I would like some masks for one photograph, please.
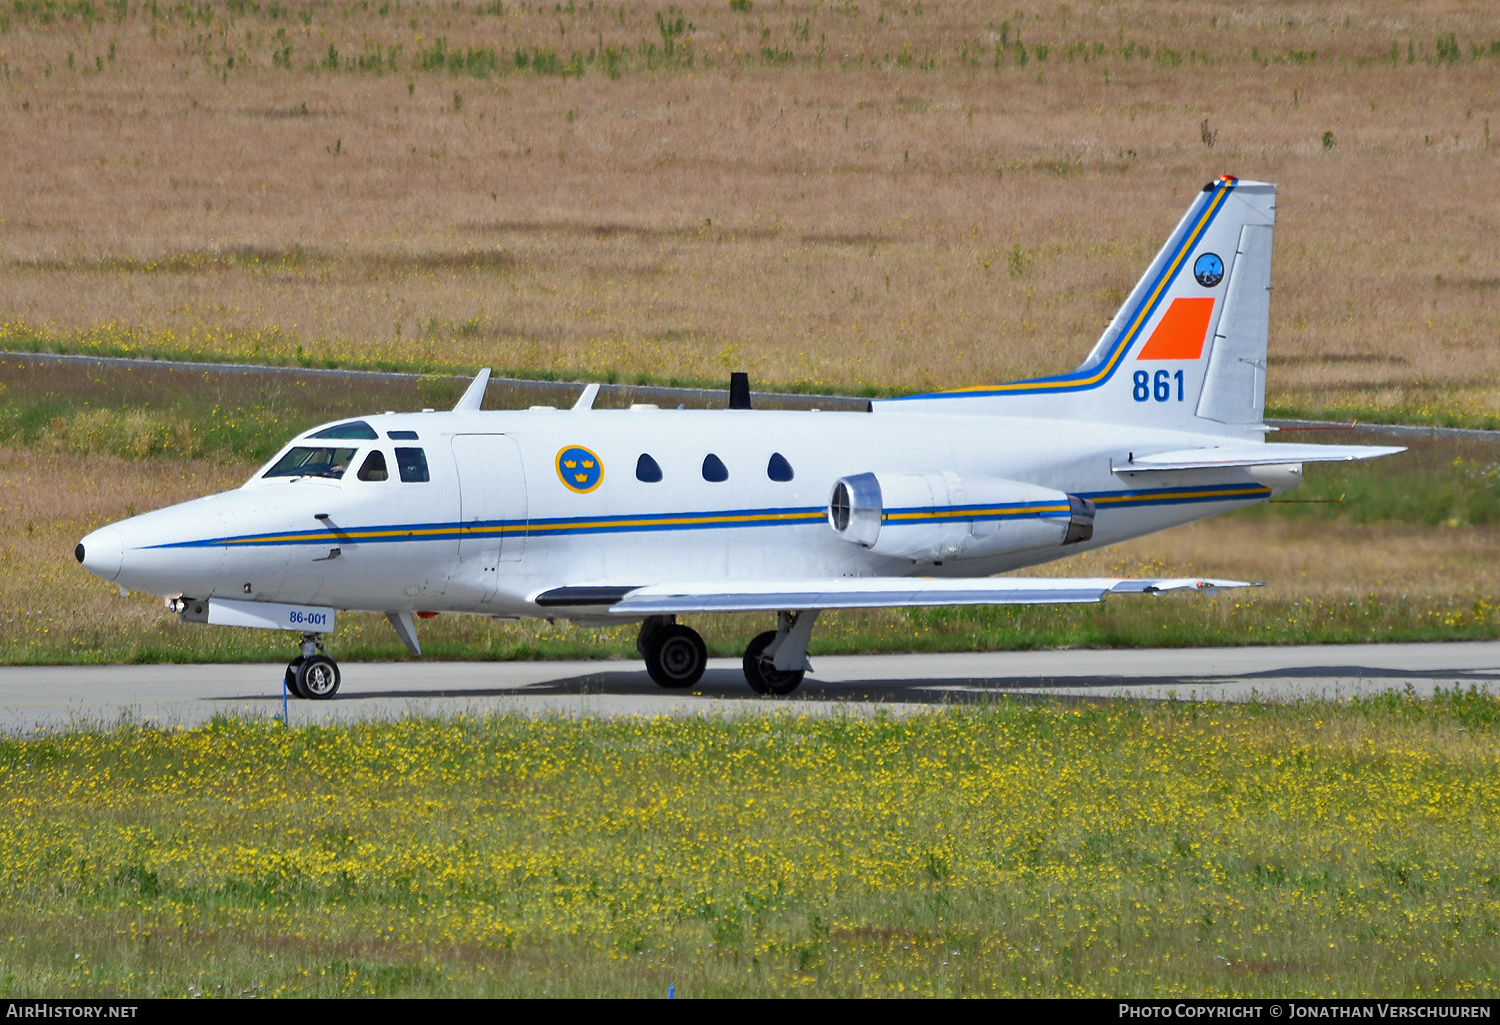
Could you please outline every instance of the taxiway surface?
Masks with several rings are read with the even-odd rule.
[[[1438,687],[1500,691],[1500,642],[1467,643],[1136,650],[1096,650],[818,657],[802,688],[790,698],[759,699],[745,685],[737,660],[715,658],[699,687],[683,692],[664,691],[650,681],[639,661],[342,663],[343,687],[332,701],[290,701],[291,723],[501,712],[577,715],[731,714],[777,710],[810,713],[883,707],[905,712],[952,703],[992,700],[1005,695],[1066,699],[1293,700],[1302,697],[1344,698],[1398,689],[1427,697]],[[267,718],[280,714],[282,666],[273,664],[0,667],[0,730],[11,733],[81,724],[112,724],[123,719],[192,727],[216,715]]]

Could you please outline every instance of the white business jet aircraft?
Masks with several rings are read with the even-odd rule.
[[[302,652],[286,669],[290,690],[310,699],[334,696],[341,674],[321,643],[335,628],[335,609],[383,611],[411,653],[420,654],[413,616],[441,612],[571,619],[588,625],[640,621],[639,647],[652,678],[665,688],[691,688],[705,671],[706,651],[699,634],[675,619],[690,612],[775,612],[777,627],[752,639],[744,655],[745,677],[757,693],[788,694],[802,681],[813,620],[824,609],[938,605],[1094,602],[1106,595],[1216,590],[1246,584],[1208,579],[1068,579],[995,576],[1265,501],[1298,486],[1303,462],[1373,458],[1401,448],[1267,444],[1263,416],[1275,186],[1223,177],[1205,186],[1080,368],[1054,377],[878,401],[863,412],[752,411],[745,386],[725,410],[592,410],[595,384],[569,410],[481,411],[489,370],[480,373],[452,411],[373,415],[316,428],[295,439],[241,488],[126,519],[87,535],[75,551],[84,568],[121,588],[161,594],[187,621],[297,631]]]

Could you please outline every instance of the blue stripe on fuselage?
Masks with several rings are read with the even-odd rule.
[[[382,544],[485,537],[547,537],[809,525],[824,521],[827,509],[816,506],[608,516],[554,518],[525,520],[400,524],[268,533],[165,543],[148,547],[156,549],[181,549],[222,547],[274,547],[296,545]],[[1244,501],[1270,497],[1270,488],[1254,483],[1227,484],[1080,493],[1102,508]],[[985,520],[1068,515],[1059,504],[1039,503],[1036,511],[1021,511],[1018,506],[959,506],[960,510],[973,510],[968,516],[947,507],[888,509],[885,515],[902,514],[902,519],[885,521],[892,526],[921,525],[936,517]]]

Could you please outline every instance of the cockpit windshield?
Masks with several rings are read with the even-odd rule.
[[[298,446],[293,448],[280,458],[262,477],[284,477],[313,476],[335,479],[340,479],[349,467],[357,450],[352,448],[313,447]]]
[[[363,421],[353,421],[331,426],[309,436],[315,439],[344,440],[377,440],[378,435],[371,426]]]

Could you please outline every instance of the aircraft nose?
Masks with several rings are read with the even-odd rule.
[[[104,527],[85,536],[75,549],[75,558],[86,570],[107,581],[113,582],[120,574],[123,557],[123,542],[120,532],[115,525]]]

